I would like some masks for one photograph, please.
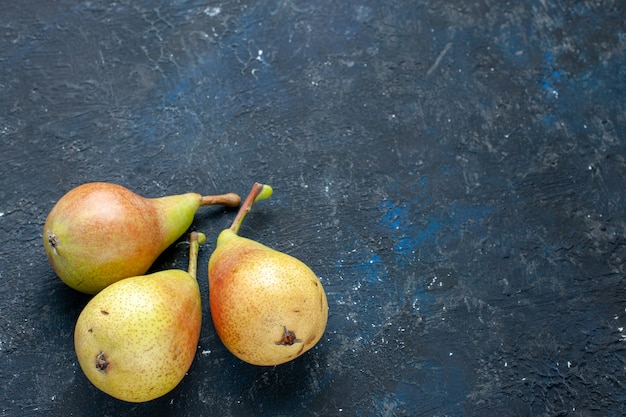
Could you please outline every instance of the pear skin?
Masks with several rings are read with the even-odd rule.
[[[301,261],[287,254],[277,251],[257,242],[237,235],[229,229],[219,235],[217,246],[209,261],[210,308],[214,326],[220,338],[229,351],[242,360],[251,364],[265,366],[278,365],[294,359],[312,348],[322,337],[327,323],[328,311],[327,298],[321,283],[313,271]]]
[[[255,184],[251,193],[243,204],[230,229],[222,231],[217,240],[216,248],[208,262],[210,310],[215,329],[226,348],[238,358],[253,365],[270,366],[282,364],[292,360],[309,350],[321,339],[326,327],[328,316],[328,302],[323,286],[314,272],[300,260],[237,234],[242,221],[254,202],[271,196],[271,189],[268,185]]]
[[[123,279],[107,287],[93,297],[80,314],[75,327],[74,338],[76,355],[81,368],[89,381],[102,391],[118,399],[130,402],[144,402],[163,396],[177,386],[191,366],[197,349],[201,325],[201,299],[196,274],[198,244],[205,240],[204,234],[192,235],[189,272],[178,270],[166,270],[147,275]]]
[[[151,199],[142,197],[124,187],[110,183],[96,182],[81,185],[71,190],[58,201],[49,214],[44,226],[43,237],[44,247],[50,263],[61,280],[74,289],[89,294],[94,294],[120,279],[144,274],[154,262],[158,256],[189,228],[199,207],[210,204],[238,205],[240,200],[236,194],[227,194],[219,196],[202,196],[196,192]]]

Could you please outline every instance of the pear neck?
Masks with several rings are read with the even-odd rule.
[[[188,230],[191,225],[195,214],[200,206],[200,195],[195,193],[184,194],[162,197],[151,200],[156,209],[156,213],[159,217],[159,222],[162,239],[162,244],[163,248],[169,247],[171,244]]]
[[[239,236],[236,233],[230,229],[225,229],[219,234],[217,239],[216,246],[220,246],[223,245],[234,238]]]

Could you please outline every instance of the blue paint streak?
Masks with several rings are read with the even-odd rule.
[[[433,308],[438,298],[432,293],[427,291],[423,285],[420,285],[415,294],[413,298],[412,303],[413,308],[420,311],[420,314],[429,315],[433,313]]]
[[[440,214],[433,213],[418,224],[415,219],[419,213],[420,198],[416,198],[411,205],[401,205],[387,200],[380,202],[380,208],[383,213],[380,223],[384,230],[394,241],[393,251],[397,254],[403,256],[409,255],[425,245],[436,244],[436,238],[442,238],[445,231],[449,231],[449,235],[456,235],[462,226],[470,220],[480,220],[486,217],[493,209],[481,206],[467,207],[454,204],[449,207],[449,211]]]
[[[192,92],[191,89],[191,78],[181,78],[176,85],[165,94],[163,101],[159,104],[159,108],[162,109],[172,106],[178,105],[181,101],[184,102],[186,97],[189,97]]]
[[[357,277],[357,283],[371,285],[385,281],[389,275],[387,268],[383,260],[379,254],[370,250],[366,241],[357,240],[354,247],[360,250],[353,253],[346,254],[336,261],[336,267],[340,274],[345,272],[349,276]],[[350,233],[354,233],[354,229],[350,227],[346,230]]]
[[[484,206],[468,206],[459,202],[452,202],[442,210],[431,210],[430,201],[427,197],[427,177],[422,177],[419,183],[420,189],[417,196],[408,202],[397,202],[390,200],[384,200],[379,203],[380,216],[379,225],[380,232],[391,242],[390,250],[395,256],[389,269],[395,273],[408,273],[415,274],[415,267],[424,262],[442,261],[439,247],[460,240],[462,234],[475,225],[480,223],[492,213],[495,209]],[[437,295],[426,291],[423,285],[419,285],[412,297],[413,307],[428,315],[433,313],[437,299]],[[444,175],[452,175],[448,171],[444,166]],[[386,262],[391,262],[386,257]]]
[[[546,92],[546,100],[554,99],[558,98],[559,90],[568,81],[566,72],[559,68],[554,55],[549,51],[545,53],[544,59],[545,73],[540,84],[541,88]]]
[[[553,115],[551,114],[549,114],[544,117],[544,124],[547,126],[551,126],[553,123]]]
[[[382,260],[378,254],[374,254],[368,259],[362,260],[361,262],[353,266],[352,271],[357,273],[357,276],[361,277],[360,281],[370,285],[375,283],[384,281],[386,276],[388,276],[387,271]]]

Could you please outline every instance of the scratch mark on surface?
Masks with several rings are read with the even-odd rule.
[[[436,69],[440,64],[441,61],[445,55],[449,50],[451,48],[452,44],[451,42],[448,42],[439,54],[432,65],[428,70],[426,74],[428,76],[430,76]]]

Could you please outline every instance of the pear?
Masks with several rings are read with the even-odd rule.
[[[209,260],[208,268],[210,311],[216,332],[227,349],[238,358],[253,365],[270,366],[282,364],[294,359],[310,349],[318,342],[324,333],[328,317],[328,306],[326,294],[320,281],[314,272],[300,260],[252,240],[239,236],[238,232],[243,220],[255,202],[272,196],[272,187],[256,183],[242,205],[230,228],[222,231],[218,237],[216,247]]]
[[[93,297],[80,314],[75,327],[74,340],[77,359],[88,380],[100,390],[118,399],[130,402],[144,402],[163,396],[177,386],[191,366],[197,349],[201,325],[201,300],[196,274],[198,246],[207,239],[202,233],[191,232],[188,273],[182,270],[166,270],[147,275],[123,279],[109,286]]]
[[[88,294],[94,294],[120,279],[144,274],[163,251],[188,230],[199,207],[204,205],[221,204],[228,206],[237,206],[240,202],[239,196],[233,193],[214,196],[202,196],[196,192],[150,199],[142,197],[119,185],[101,182],[93,182],[78,186],[63,196],[51,210],[44,225],[43,242],[47,256],[56,274],[70,287]]]

